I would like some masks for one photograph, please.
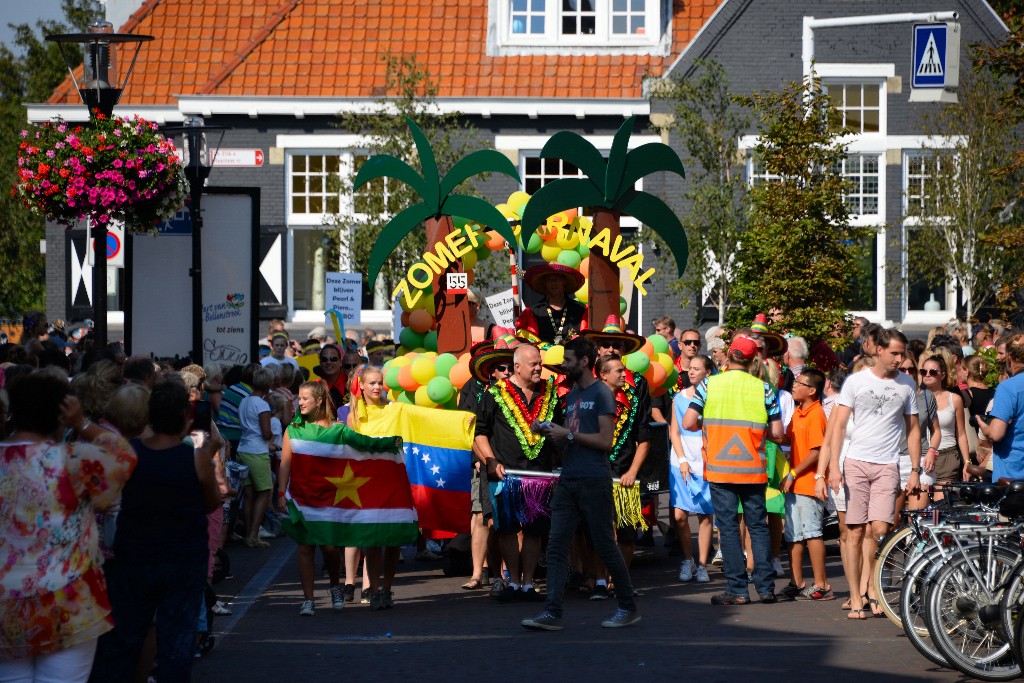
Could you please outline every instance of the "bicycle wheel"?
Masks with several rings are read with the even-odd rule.
[[[939,548],[931,547],[914,559],[907,568],[901,591],[900,604],[901,625],[909,641],[920,654],[932,662],[942,667],[951,668],[945,658],[934,645],[927,628],[924,615],[928,601],[928,593],[934,582],[934,578],[946,557]]]
[[[904,525],[887,535],[879,549],[872,575],[874,592],[887,618],[896,625],[902,628],[902,621],[899,611],[901,591],[908,563],[919,551],[918,545],[921,540],[909,525]]]
[[[1012,635],[1016,632],[1018,623],[1021,615],[1024,611],[1024,562],[1020,562],[1013,570],[1007,582],[1001,601],[1000,609],[1004,633]],[[1024,659],[1020,650],[1018,640],[1010,638],[1011,650],[1016,657],[1018,665],[1024,666]]]
[[[1020,552],[1010,547],[996,546],[992,548],[975,548],[967,556],[958,555],[945,564],[936,576],[934,586],[929,592],[926,622],[935,647],[953,667],[969,676],[988,681],[1003,681],[1018,677],[1022,671],[1012,652],[1002,621],[1000,603],[1010,574],[1020,559]]]

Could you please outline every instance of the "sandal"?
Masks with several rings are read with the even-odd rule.
[[[878,617],[885,617],[885,612],[880,606],[878,600],[873,598],[867,598],[867,602],[872,616],[877,618]]]
[[[852,609],[851,599],[849,597],[843,604],[842,602],[841,609],[843,610],[847,610],[847,611]]]
[[[866,620],[867,618],[864,613],[866,611],[862,608],[860,609],[853,609],[851,608],[850,612],[847,616],[847,619],[852,620]]]
[[[482,588],[483,586],[481,579],[475,578],[471,578],[468,582],[462,585],[462,589],[467,590],[477,590]]]

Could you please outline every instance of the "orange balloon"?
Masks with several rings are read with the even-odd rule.
[[[668,389],[664,387],[659,387],[651,389],[651,396],[656,398],[661,396],[667,393]]]
[[[399,369],[398,378],[399,385],[406,391],[415,391],[419,386],[418,382],[412,377],[412,369],[411,364],[402,367]]]
[[[401,325],[404,327],[408,327],[409,323],[410,311],[402,311],[400,319]]]
[[[658,386],[653,381],[653,368],[658,364],[651,363],[647,369],[642,375],[647,381],[650,388]]]
[[[418,309],[411,312],[409,318],[409,327],[418,333],[423,334],[430,330],[433,323],[433,317],[427,311]]]
[[[649,369],[651,370],[652,376],[649,380],[650,387],[661,387],[664,383],[668,374],[663,365],[659,363],[652,363]]]
[[[471,373],[467,362],[461,361],[450,369],[448,378],[456,389],[461,389],[471,378]],[[400,381],[401,379],[401,370],[400,372]]]
[[[498,251],[504,248],[505,240],[497,231],[491,231],[486,232],[486,244],[487,248],[493,251]]]
[[[653,345],[649,340],[645,340],[645,342],[640,351],[647,355],[653,362],[656,354],[655,353]],[[654,387],[653,383],[651,386]]]
[[[579,271],[583,274],[585,278],[589,278],[589,256],[582,259],[579,266]]]

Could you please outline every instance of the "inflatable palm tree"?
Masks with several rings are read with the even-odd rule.
[[[523,245],[527,243],[536,228],[552,215],[571,208],[588,207],[594,212],[593,235],[610,228],[612,244],[620,233],[621,215],[632,215],[663,238],[675,256],[679,277],[683,275],[688,257],[688,244],[684,228],[670,208],[659,198],[634,188],[635,183],[644,176],[663,171],[686,176],[678,155],[664,143],[648,143],[628,152],[628,143],[636,118],[630,116],[616,132],[607,160],[593,145],[577,134],[565,131],[554,134],[541,149],[540,157],[561,159],[574,165],[584,173],[585,177],[556,179],[537,190],[527,204],[521,224]],[[619,272],[607,255],[597,248],[591,252],[588,285],[590,329],[600,329],[611,315],[619,315]]]
[[[494,150],[481,150],[472,153],[457,162],[442,178],[439,174],[435,154],[423,131],[406,116],[421,164],[422,174],[418,172],[407,163],[391,155],[382,154],[368,158],[354,179],[354,191],[373,179],[388,177],[407,183],[422,200],[398,213],[386,224],[371,251],[369,259],[368,281],[372,287],[384,263],[407,235],[425,223],[427,249],[431,250],[454,230],[452,216],[459,216],[495,230],[511,244],[516,243],[516,237],[506,218],[491,204],[481,198],[453,193],[457,186],[474,175],[485,173],[501,173],[519,181],[519,175],[515,166],[507,157]],[[446,273],[464,272],[461,260],[457,258],[445,271],[435,274],[432,285],[438,312],[438,352],[449,352],[458,355],[469,350],[471,345],[468,300],[465,294],[448,292],[446,284]]]

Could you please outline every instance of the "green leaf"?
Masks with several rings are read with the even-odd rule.
[[[379,178],[389,177],[403,182],[410,186],[425,200],[429,200],[427,194],[428,182],[407,163],[396,157],[385,154],[379,154],[369,158],[360,169],[353,182],[353,191],[357,190],[366,183]]]
[[[631,189],[640,178],[658,172],[671,172],[685,178],[685,170],[677,153],[670,147],[662,143],[647,143],[629,152],[626,158],[621,187],[625,190]]]
[[[623,190],[623,180],[628,154],[628,144],[635,122],[636,116],[627,118],[616,132],[610,150],[606,170],[604,194],[609,201],[616,201]]]
[[[596,184],[588,178],[562,178],[551,182],[543,186],[531,197],[526,206],[521,223],[521,238],[523,245],[527,244],[537,227],[546,221],[548,217],[561,211],[581,207],[600,207],[611,208]]]
[[[375,282],[384,263],[405,237],[415,230],[419,224],[435,214],[436,207],[431,206],[425,202],[421,202],[404,210],[392,218],[382,230],[379,237],[374,245],[369,257],[368,281],[372,287]]]
[[[495,150],[478,150],[458,161],[443,178],[440,185],[440,198],[447,197],[456,187],[467,179],[475,175],[487,173],[501,173],[514,179],[517,183],[521,182],[517,168],[508,157]]]
[[[688,242],[684,228],[675,213],[660,199],[646,192],[628,192],[612,209],[636,218],[656,232],[666,243],[676,259],[678,277],[682,277],[685,271],[689,253]]]
[[[541,149],[540,158],[556,158],[570,162],[582,171],[596,186],[603,187],[607,163],[599,150],[592,144],[578,134],[567,131],[560,131],[551,136]]]
[[[426,201],[436,207],[440,206],[442,196],[439,185],[439,173],[435,155],[432,146],[421,129],[410,117],[406,117],[420,160],[422,175],[425,182],[425,192],[420,194]]]
[[[476,197],[455,194],[446,198],[443,205],[445,215],[457,215],[470,221],[478,223],[498,232],[509,244],[516,245],[516,239],[515,234],[505,216],[487,201]]]

